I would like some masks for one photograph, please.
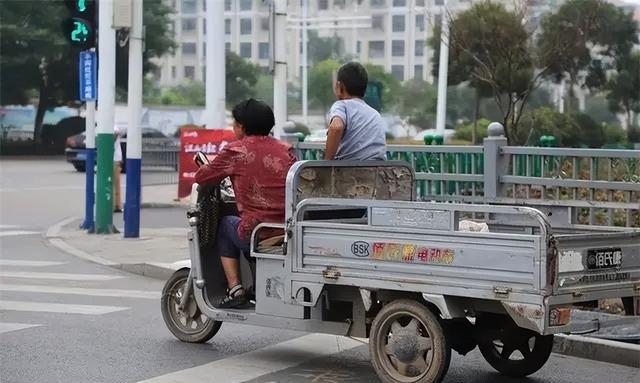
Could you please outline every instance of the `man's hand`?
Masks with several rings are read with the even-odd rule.
[[[342,119],[338,117],[334,117],[331,121],[328,130],[325,151],[324,160],[334,160],[344,133],[345,127]]]

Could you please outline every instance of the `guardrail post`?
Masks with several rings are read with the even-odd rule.
[[[504,135],[504,128],[501,123],[493,122],[488,127],[488,137],[484,139],[484,198],[489,200],[504,196],[502,183],[500,178],[508,172],[509,160],[506,156],[501,153],[501,148],[507,145],[507,139]]]

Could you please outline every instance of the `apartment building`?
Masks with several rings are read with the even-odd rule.
[[[432,36],[434,26],[442,22],[444,11],[444,0],[308,0],[308,25],[317,31],[320,37],[337,36],[343,40],[346,54],[360,61],[380,65],[401,81],[418,78],[432,82],[431,64],[433,53],[426,43]],[[206,60],[206,0],[167,0],[175,10],[173,28],[178,46],[174,54],[165,56],[159,60],[160,67],[159,82],[161,86],[174,86],[190,80],[204,81]],[[225,41],[228,49],[266,69],[269,65],[270,59],[269,24],[269,2],[264,0],[225,0]],[[287,59],[289,81],[299,83],[301,74],[302,36],[298,20],[302,17],[301,0],[288,0],[288,7]],[[557,5],[563,0],[525,0],[524,4],[528,6],[536,17]],[[447,0],[447,12],[454,13],[467,9],[477,0]],[[499,0],[509,7],[513,7],[517,0]]]

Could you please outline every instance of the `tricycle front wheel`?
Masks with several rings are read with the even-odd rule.
[[[552,351],[554,336],[550,335],[544,336],[527,329],[521,328],[507,321],[503,321],[492,319],[491,321],[479,319],[479,325],[478,346],[485,360],[495,369],[505,375],[512,377],[524,377],[534,373],[544,366]]]
[[[204,343],[211,339],[220,329],[222,322],[213,320],[204,315],[199,309],[192,292],[189,296],[184,309],[180,309],[180,301],[184,293],[190,270],[185,268],[177,271],[171,276],[164,286],[161,301],[161,309],[164,321],[168,328],[175,337],[182,341],[192,343]]]
[[[437,318],[428,308],[416,301],[403,299],[394,301],[384,306],[377,315],[372,324],[369,339],[369,347],[372,364],[380,380],[385,383],[424,383],[439,382],[444,376],[448,368],[450,360],[450,349],[446,341],[443,330]]]

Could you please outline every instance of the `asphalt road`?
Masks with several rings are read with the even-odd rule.
[[[376,382],[376,378],[368,362],[368,353],[365,345],[327,352],[327,338],[284,330],[225,324],[213,340],[203,345],[185,344],[174,339],[164,325],[159,308],[159,297],[163,282],[86,262],[47,246],[43,234],[49,226],[68,216],[83,216],[83,176],[59,160],[0,160],[0,381],[4,383],[101,382],[137,382],[149,379],[156,383],[205,381],[218,383],[238,381],[292,383]],[[475,350],[465,357],[454,355],[446,382],[625,382],[640,382],[640,370],[575,358],[553,355],[545,367],[527,380],[507,379],[495,373]],[[184,212],[179,209],[143,210],[143,222],[157,226],[184,225]],[[194,379],[195,375],[207,377],[200,380]]]

